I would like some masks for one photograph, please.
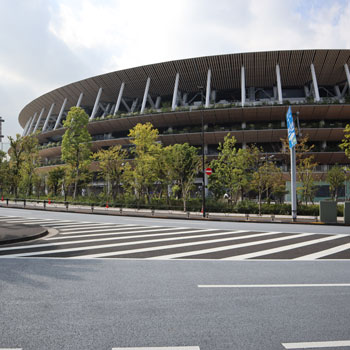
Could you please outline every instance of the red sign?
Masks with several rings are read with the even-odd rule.
[[[211,168],[207,168],[206,167],[205,172],[207,175],[211,175],[212,173],[212,169]]]

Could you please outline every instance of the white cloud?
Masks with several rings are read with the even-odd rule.
[[[0,23],[0,40],[2,47],[0,54],[0,97],[1,113],[6,119],[5,132],[12,135],[19,130],[17,115],[24,105],[41,94],[67,83],[105,72],[168,60],[226,53],[268,50],[314,48],[350,48],[350,3],[346,0],[218,0],[147,0],[30,0],[2,0],[0,4],[0,10],[3,19]]]

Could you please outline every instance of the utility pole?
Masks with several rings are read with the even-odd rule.
[[[2,140],[4,136],[2,133],[2,124],[4,121],[4,120],[0,115],[0,150],[3,150],[3,147]]]

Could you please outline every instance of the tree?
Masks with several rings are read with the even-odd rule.
[[[105,181],[107,185],[107,196],[111,194],[114,199],[119,193],[119,186],[121,182],[122,175],[124,171],[125,159],[127,156],[127,151],[122,149],[122,145],[117,145],[113,147],[111,147],[107,150],[101,150],[94,154],[93,158],[99,162],[100,173],[102,177]]]
[[[347,157],[350,158],[350,124],[347,124],[344,130],[344,138],[342,141],[342,142],[339,147],[344,150]]]
[[[300,183],[297,190],[301,198],[307,206],[308,202],[313,202],[313,200],[316,190],[314,183],[314,171],[318,163],[314,160],[314,156],[309,154],[314,149],[314,145],[308,145],[308,135],[305,136],[299,138],[296,146],[295,144],[296,158],[296,163],[297,179]],[[289,147],[288,138],[281,139],[282,143],[283,142],[286,152],[290,157],[290,151]]]
[[[74,185],[73,197],[76,198],[78,187],[78,183],[88,182],[89,166],[91,162],[90,156],[91,140],[92,139],[87,129],[87,125],[89,121],[89,117],[84,110],[78,107],[72,107],[70,110],[64,123],[66,130],[65,134],[63,135],[61,151],[62,151],[62,159],[67,165],[68,176]]]
[[[40,164],[39,152],[38,145],[39,147],[38,140],[36,135],[30,135],[28,136],[22,137],[21,141],[23,149],[23,160],[20,171],[21,178],[20,183],[20,187],[22,188],[23,192],[26,196],[30,196],[32,193],[34,184],[37,180],[38,175],[36,174],[35,170]]]
[[[12,192],[16,198],[18,195],[18,189],[21,178],[20,173],[23,161],[24,161],[24,154],[23,156],[24,150],[22,139],[20,135],[16,133],[16,138],[8,137],[10,142],[9,154],[10,158],[9,165],[10,177]]]
[[[137,192],[137,196],[139,203],[145,196],[149,204],[153,193],[152,188],[157,180],[157,164],[162,147],[160,143],[157,142],[158,134],[158,130],[153,128],[152,124],[149,122],[145,124],[137,124],[134,128],[130,130],[129,137],[131,138],[130,142],[135,146],[132,151],[135,157],[133,171],[133,176],[132,183]]]
[[[333,199],[338,200],[338,196],[340,188],[343,187],[346,179],[346,175],[343,168],[338,165],[334,165],[328,172],[326,178],[330,185],[330,190],[332,198]]]
[[[51,170],[48,174],[47,181],[48,188],[52,195],[57,196],[57,195],[59,188],[63,183],[65,175],[65,168],[63,167],[55,167],[55,168]]]
[[[230,198],[236,203],[240,196],[243,199],[245,191],[249,190],[253,172],[256,168],[257,158],[260,152],[258,148],[254,146],[248,147],[245,149],[238,149],[235,147],[236,141],[235,137],[230,137],[229,133],[224,139],[224,143],[220,143],[218,148],[219,152],[218,158],[210,163],[215,175],[216,176],[210,176],[209,181],[210,185],[209,188],[215,188],[217,192],[220,185],[228,192]]]
[[[265,194],[268,201],[269,201],[272,194],[280,191],[282,186],[285,187],[283,179],[281,170],[276,166],[274,162],[269,161],[268,159],[264,158],[262,164],[257,168],[256,172],[254,172],[251,183],[251,188],[258,193],[259,215],[261,214],[261,208],[262,196]]]
[[[180,186],[183,203],[183,210],[186,211],[186,207],[191,188],[194,183],[194,179],[198,172],[201,165],[201,161],[198,155],[198,148],[191,146],[187,143],[183,144],[176,144],[167,147],[170,156],[168,166],[169,164],[169,174],[170,178],[174,185]]]
[[[2,151],[0,151],[0,194],[1,196],[8,191],[9,182],[10,178],[9,171],[9,166],[8,161],[6,157],[6,153]]]

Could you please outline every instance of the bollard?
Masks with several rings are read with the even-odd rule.
[[[69,204],[66,200],[65,204],[66,208],[66,212],[67,210],[68,212]]]
[[[249,214],[245,214],[246,218],[246,221],[249,221]]]
[[[271,216],[271,221],[274,222],[275,220],[275,216],[273,213]]]
[[[24,199],[23,202],[23,206],[26,207],[26,199]]]
[[[91,204],[91,211],[93,214],[94,208],[94,204]]]
[[[6,201],[8,207],[9,204],[9,199],[7,197]]]
[[[122,216],[123,213],[123,211],[122,207],[120,207],[119,212]]]
[[[187,214],[187,218],[190,218],[190,212],[188,210]]]
[[[155,210],[153,209],[151,210],[152,216],[154,216]]]
[[[46,211],[46,201],[44,199],[43,203],[43,207]]]

